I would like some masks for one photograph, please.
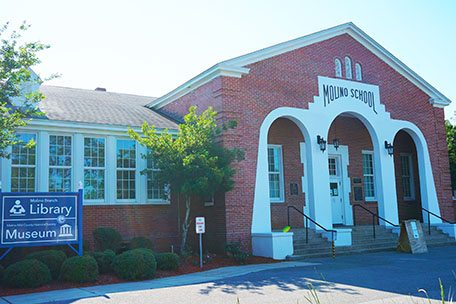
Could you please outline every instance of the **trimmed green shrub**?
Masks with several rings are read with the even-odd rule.
[[[159,253],[154,255],[157,263],[157,269],[160,270],[175,270],[179,268],[179,257],[177,254],[173,253]]]
[[[53,280],[59,277],[61,267],[63,263],[67,258],[64,252],[57,250],[46,250],[44,251],[40,251],[32,253],[26,256],[26,259],[34,259],[38,260],[46,265],[49,269],[51,273]]]
[[[114,271],[117,275],[120,278],[128,280],[149,279],[154,277],[156,270],[156,266],[157,266],[153,251],[146,249],[133,249],[125,252],[119,255],[114,259],[112,267]]]
[[[95,243],[95,250],[102,252],[109,249],[117,253],[121,247],[122,239],[121,234],[114,229],[110,228],[98,228],[92,231]]]
[[[88,255],[82,256],[77,256],[67,259],[63,264],[61,270],[60,278],[65,281],[73,282],[78,283],[93,282],[97,281],[99,272],[98,271],[98,266],[96,261],[93,257]]]
[[[34,288],[39,287],[46,284],[50,282],[52,278],[51,273],[48,267],[43,263],[35,259],[28,259],[23,261],[13,264],[8,267],[5,272],[5,282],[8,286],[12,287],[21,288]]]
[[[152,250],[154,249],[154,246],[151,240],[147,238],[143,237],[135,237],[130,241],[129,248],[131,250],[133,249],[144,248]]]
[[[111,265],[116,255],[115,255],[114,251],[108,249],[103,252],[92,252],[91,254],[95,259],[96,260],[98,265],[99,273],[107,273],[111,271],[112,269]]]

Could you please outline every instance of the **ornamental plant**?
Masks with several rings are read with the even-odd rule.
[[[252,255],[251,249],[248,245],[247,241],[241,236],[239,236],[238,241],[234,242],[230,242],[225,245],[225,251],[233,256],[234,259],[242,264],[246,264],[245,263]]]
[[[50,282],[52,278],[51,273],[48,267],[43,263],[35,259],[28,259],[11,265],[6,269],[4,282],[10,287],[25,288],[34,288],[42,286]]]
[[[221,133],[237,127],[237,121],[233,120],[225,122],[217,120],[217,112],[210,107],[198,116],[196,106],[192,106],[184,117],[184,123],[180,124],[176,136],[167,130],[159,131],[154,127],[144,123],[141,128],[142,134],[139,134],[129,127],[128,133],[130,137],[146,147],[150,152],[145,157],[153,162],[158,171],[154,171],[154,180],[161,185],[169,185],[170,192],[176,197],[184,200],[186,210],[182,222],[181,254],[184,254],[188,232],[192,222],[190,214],[192,201],[197,200],[202,204],[205,198],[214,196],[215,193],[225,193],[233,189],[234,185],[233,177],[236,171],[231,165],[235,161],[240,161],[244,159],[244,151],[237,148],[230,149],[224,146],[217,138]],[[140,173],[147,174],[151,172],[146,169]]]
[[[57,279],[60,273],[61,266],[67,258],[64,252],[59,250],[47,250],[43,251],[40,251],[32,253],[26,256],[26,259],[35,259],[45,264],[49,269],[51,273],[53,279]]]
[[[99,273],[97,261],[93,257],[88,255],[82,256],[76,256],[68,259],[63,263],[60,276],[62,280],[70,282],[81,283],[92,282],[96,282],[98,278]]]

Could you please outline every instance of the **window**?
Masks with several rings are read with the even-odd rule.
[[[368,200],[375,200],[375,190],[374,175],[373,154],[372,152],[363,152],[362,156],[363,162],[363,171],[364,181],[365,199]]]
[[[342,77],[342,70],[341,61],[339,59],[335,59],[335,73],[336,77]]]
[[[345,57],[345,70],[346,78],[348,79],[352,79],[352,74],[351,59],[349,57]]]
[[[132,140],[117,140],[117,199],[122,200],[135,200],[136,174],[136,142]]]
[[[362,79],[362,72],[361,65],[358,63],[356,63],[355,66],[355,72],[356,80],[361,81]]]
[[[269,180],[270,198],[271,202],[283,202],[284,200],[283,172],[282,155],[282,147],[278,145],[268,145],[268,160]]]
[[[403,192],[404,200],[414,200],[415,196],[414,191],[413,170],[412,163],[412,155],[410,154],[401,154],[400,157],[401,168],[402,180]]]
[[[72,136],[64,136],[50,135],[49,146],[49,192],[67,192],[71,191],[72,167]]]
[[[12,164],[11,169],[11,192],[35,192],[36,161],[36,150],[35,145],[29,148],[25,146],[32,140],[35,141],[36,136],[33,134],[17,134],[18,139],[22,141],[12,146],[12,151],[11,160]]]
[[[91,200],[104,200],[105,180],[105,138],[90,138],[86,137],[84,140],[84,199]]]
[[[329,175],[332,176],[338,176],[339,174],[338,170],[337,161],[336,157],[332,157],[328,158],[328,163]]]
[[[159,170],[155,165],[153,160],[149,158],[147,158],[147,170],[148,168],[147,177],[147,199],[150,200],[158,200],[163,201],[168,199],[169,191],[168,187],[158,183],[155,178],[156,175]]]

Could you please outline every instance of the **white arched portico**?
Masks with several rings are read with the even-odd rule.
[[[423,200],[423,206],[433,212],[439,214],[437,198],[427,146],[424,137],[417,127],[409,122],[391,119],[390,115],[380,101],[379,90],[378,86],[345,80],[322,77],[318,77],[319,87],[319,96],[314,97],[314,102],[309,104],[308,109],[285,107],[278,108],[270,112],[264,120],[260,128],[254,202],[252,220],[252,247],[255,255],[265,256],[281,259],[293,253],[292,233],[271,232],[271,214],[269,194],[268,165],[267,157],[268,131],[273,122],[279,118],[286,118],[291,120],[300,128],[306,143],[306,174],[307,182],[306,203],[309,207],[309,216],[327,229],[332,229],[332,218],[331,201],[329,189],[328,158],[328,150],[321,151],[317,142],[317,135],[326,137],[333,120],[342,113],[347,113],[361,120],[368,130],[371,137],[374,150],[375,180],[377,192],[379,215],[393,223],[398,225],[398,212],[395,180],[394,161],[385,148],[385,141],[392,143],[395,135],[401,129],[409,130],[417,146],[420,174],[420,179],[426,181],[421,183]],[[335,245],[351,245],[351,235],[349,240],[339,237]]]

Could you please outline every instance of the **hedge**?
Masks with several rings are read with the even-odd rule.
[[[154,255],[157,263],[157,269],[160,270],[175,270],[179,268],[179,257],[177,254],[173,253],[159,253]]]
[[[61,267],[64,262],[67,258],[64,252],[59,250],[47,250],[43,251],[40,251],[32,253],[26,256],[26,259],[34,259],[38,260],[46,265],[49,269],[51,273],[52,278],[55,279],[59,277]]]
[[[95,246],[95,250],[102,252],[109,249],[116,253],[120,250],[122,243],[122,238],[119,232],[114,229],[110,228],[96,228],[92,233],[94,238]]]
[[[156,266],[157,266],[153,251],[146,249],[135,249],[124,252],[116,257],[113,262],[112,267],[114,271],[118,277],[126,280],[130,280],[149,279],[154,277],[156,270]]]
[[[88,255],[82,256],[77,256],[67,259],[63,264],[61,270],[60,278],[65,281],[73,282],[78,283],[93,282],[97,281],[99,275],[97,262],[93,257]]]
[[[92,252],[91,254],[95,259],[98,265],[99,273],[107,273],[111,271],[112,269],[112,263],[116,255],[115,255],[114,251],[108,249],[103,252]]]
[[[12,287],[21,288],[34,288],[39,287],[46,284],[50,282],[52,278],[51,273],[48,267],[43,263],[35,259],[28,259],[23,261],[13,264],[8,267],[5,272],[5,282],[8,286]]]

